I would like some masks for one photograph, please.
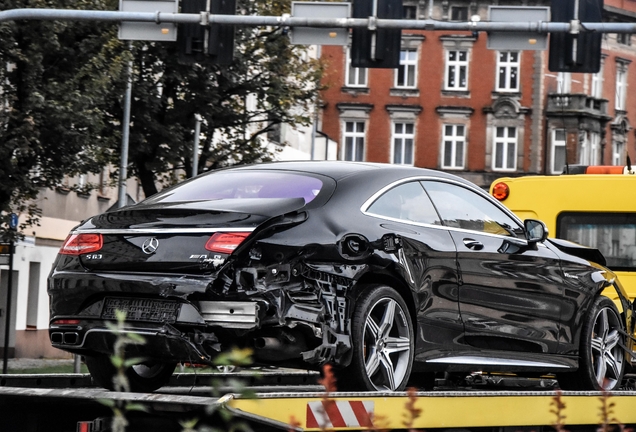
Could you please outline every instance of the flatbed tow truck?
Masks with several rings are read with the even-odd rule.
[[[111,392],[94,387],[88,374],[30,375],[0,375],[0,432],[108,432],[112,431],[113,405],[125,411],[135,405],[136,409],[126,411],[127,431],[185,431],[189,421],[197,427],[205,425],[224,430],[230,430],[229,422],[248,424],[253,431],[386,430],[447,430],[507,432],[551,430],[558,429],[572,431],[620,430],[636,423],[636,392],[631,389],[609,393],[593,392],[560,392],[549,378],[529,379],[501,376],[477,376],[470,387],[450,389],[440,385],[436,391],[416,392],[326,392],[317,384],[318,374],[304,372],[281,372],[218,374],[175,374],[170,385],[154,393]],[[238,380],[257,393],[241,395],[234,392],[232,387],[216,386],[219,395],[212,395],[210,383],[213,378]]]

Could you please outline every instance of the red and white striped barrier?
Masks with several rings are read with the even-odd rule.
[[[354,427],[373,427],[372,421],[374,410],[374,401],[369,401],[349,400],[343,401],[324,400],[307,403],[306,424],[306,428],[321,428]]]

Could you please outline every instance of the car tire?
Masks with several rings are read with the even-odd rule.
[[[131,366],[124,372],[128,380],[130,391],[135,392],[142,392],[146,393],[154,391],[168,383],[176,367],[176,363],[172,363],[152,362],[150,361]],[[107,355],[98,355],[94,356],[85,356],[85,363],[95,383],[100,386],[110,390],[115,390],[113,379],[117,373],[117,370]]]
[[[413,322],[404,300],[393,288],[382,285],[371,285],[364,288],[363,292],[355,301],[352,319],[351,341],[352,345],[352,359],[349,366],[337,372],[337,386],[339,390],[384,391],[397,391],[404,390],[411,374],[414,352]]]
[[[615,390],[620,388],[626,364],[625,353],[622,347],[623,341],[624,326],[619,312],[614,303],[606,297],[599,296],[594,302],[585,319],[581,335],[581,342],[579,354],[579,368],[576,372],[558,375],[558,381],[561,388],[567,390]]]

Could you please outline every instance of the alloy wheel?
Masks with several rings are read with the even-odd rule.
[[[593,368],[596,379],[600,387],[604,389],[613,389],[618,385],[617,381],[621,379],[624,359],[623,354],[623,349],[620,345],[620,335],[619,331],[621,327],[620,319],[611,308],[603,308],[598,311],[595,320],[591,340],[591,351]]]
[[[377,301],[370,309],[365,324],[363,333],[365,366],[367,376],[377,390],[395,390],[403,380],[409,369],[411,345],[410,340],[410,323],[407,319],[402,308],[394,299],[385,297]]]

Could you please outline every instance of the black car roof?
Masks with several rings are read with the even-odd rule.
[[[391,173],[397,177],[408,176],[421,176],[423,175],[447,178],[464,181],[458,177],[444,172],[429,169],[410,166],[368,162],[336,161],[324,161],[282,161],[265,163],[234,167],[234,169],[257,170],[284,170],[306,172],[325,175],[330,177],[338,181],[351,176],[360,174],[377,172],[377,170],[382,170],[383,174],[387,174]]]

